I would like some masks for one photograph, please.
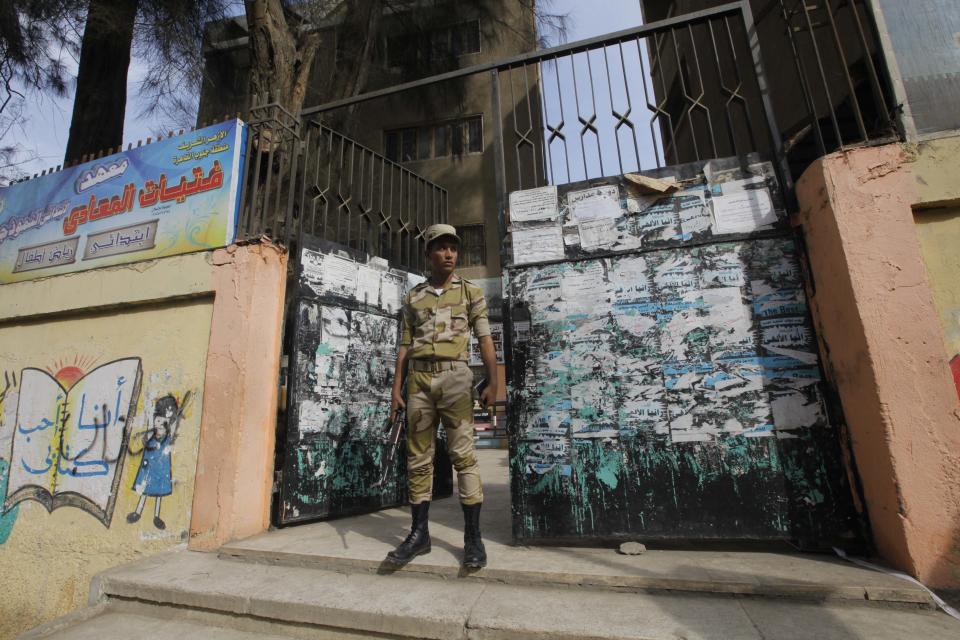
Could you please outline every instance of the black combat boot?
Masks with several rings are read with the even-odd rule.
[[[480,514],[482,503],[468,505],[462,505],[464,516],[464,551],[463,566],[470,568],[481,568],[486,565],[487,559],[484,545],[481,539],[480,522]]]
[[[404,565],[417,556],[431,552],[431,542],[428,527],[428,519],[430,500],[416,504],[411,505],[412,521],[411,531],[404,541],[394,550],[387,554],[387,561],[396,565]]]

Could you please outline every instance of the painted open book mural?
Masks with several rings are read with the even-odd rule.
[[[40,502],[50,511],[61,506],[75,506],[91,514],[107,526],[111,520],[129,431],[129,419],[136,410],[141,380],[141,362],[139,358],[125,358],[99,366],[76,381],[68,390],[56,379],[45,371],[34,368],[23,369],[10,455],[10,471],[4,506],[6,510],[20,502],[31,499]]]

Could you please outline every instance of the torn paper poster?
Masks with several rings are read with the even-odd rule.
[[[646,194],[664,194],[677,190],[679,186],[675,177],[671,177],[660,179],[647,176],[640,174],[628,173],[623,176],[629,183],[641,193]]]
[[[346,421],[346,407],[342,405],[340,395],[332,394],[319,395],[316,400],[302,400],[299,405],[298,426],[300,434],[315,433],[328,433],[336,435],[340,433]]]
[[[514,264],[525,264],[562,259],[564,255],[564,243],[560,224],[548,224],[522,228],[514,228],[511,232]]]
[[[426,281],[426,279],[423,275],[407,272],[405,274],[405,289],[404,293],[411,290],[419,284]]]
[[[358,302],[374,306],[379,305],[381,280],[381,271],[366,265],[358,265],[357,270],[357,283],[355,296]]]
[[[711,223],[710,211],[701,193],[685,192],[679,195],[679,215],[682,238],[686,240],[697,239],[701,236],[705,236],[710,229]]]
[[[563,240],[566,247],[580,247],[580,240],[579,225],[575,224],[563,224]]]
[[[777,223],[777,217],[768,188],[760,189],[745,189],[719,195],[713,194],[712,201],[714,220],[714,232],[718,234],[741,233],[746,233]]]
[[[572,191],[567,194],[567,203],[570,219],[578,221],[606,218],[615,218],[621,216],[623,212],[621,208],[619,188],[617,185],[606,185],[578,191]]]
[[[639,213],[657,204],[664,196],[659,194],[655,195],[631,195],[626,196],[627,213]]]
[[[680,218],[678,212],[678,201],[674,196],[659,199],[657,203],[638,214],[629,218],[626,225],[626,230],[629,235],[640,239],[643,246],[681,239]]]
[[[604,261],[577,262],[567,266],[560,281],[560,286],[562,299],[571,303],[581,301],[588,305],[601,300],[608,300],[608,286],[605,275]]]
[[[809,428],[825,422],[826,418],[824,414],[822,400],[815,386],[808,390],[786,391],[779,391],[771,394],[771,402],[774,421],[777,430],[793,430],[803,428]]]
[[[744,179],[730,180],[712,185],[712,189],[719,189],[720,193],[724,195],[730,195],[741,192],[745,190],[762,190],[766,188],[767,184],[766,179],[761,176],[754,176]]]
[[[613,218],[605,218],[601,219],[585,220],[578,223],[580,246],[585,250],[592,250],[612,247],[617,241],[619,234],[617,227],[617,220]]]
[[[509,214],[511,223],[547,220],[555,220],[558,215],[558,198],[556,185],[511,192],[509,198]]]
[[[389,313],[397,313],[401,307],[405,280],[402,276],[392,273],[384,273],[381,282],[381,307]]]

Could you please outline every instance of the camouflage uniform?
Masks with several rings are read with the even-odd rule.
[[[439,297],[429,282],[421,283],[407,294],[402,309],[402,330],[401,345],[408,347],[409,367],[407,379],[407,454],[410,504],[416,504],[430,500],[433,481],[433,463],[436,426],[442,421],[448,437],[450,454],[458,474],[459,497],[463,505],[481,504],[483,496],[474,443],[472,389],[473,376],[468,366],[469,350],[469,332],[471,327],[478,338],[490,335],[486,301],[480,288],[454,274]]]

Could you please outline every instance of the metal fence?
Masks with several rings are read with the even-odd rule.
[[[795,170],[804,168],[809,161],[830,152],[850,146],[890,141],[899,137],[895,108],[871,8],[864,0],[821,0],[815,3],[798,0],[778,0],[778,12],[771,12],[769,32],[782,33],[793,65],[785,70],[785,79],[802,89],[802,100],[797,100],[793,108],[802,110],[803,116],[788,124],[785,117],[785,149]],[[781,101],[796,97],[796,93],[784,87]],[[789,110],[791,105],[784,104],[783,111]]]
[[[447,221],[447,190],[312,118],[303,121],[276,104],[267,104],[251,110],[238,227],[239,239],[267,235],[295,250],[302,235],[308,234],[370,254],[387,258],[402,268],[421,270],[424,265],[422,234],[429,225]]]
[[[518,187],[524,184],[522,153],[528,153],[533,177],[557,184],[757,151],[776,156],[779,138],[765,88],[766,81],[753,31],[752,16],[747,3],[732,3],[536,54],[498,68],[502,92],[514,99],[518,86],[526,91],[522,102],[509,112],[504,144],[514,152]],[[537,91],[530,90],[531,78],[537,78]]]
[[[505,201],[511,191],[549,184],[559,184],[656,168],[687,161],[687,148],[699,159],[759,152],[776,161],[782,158],[780,134],[774,117],[749,5],[745,0],[582,41],[454,71],[306,109],[301,116],[316,117],[334,113],[366,103],[389,100],[401,94],[423,98],[448,83],[471,83],[474,93],[481,82],[490,98],[483,130],[491,137],[483,153],[492,155],[495,169],[491,186],[495,191],[502,238]],[[679,104],[670,90],[663,70],[669,63],[686,64],[677,42],[686,42],[696,53],[696,76],[683,85]],[[781,177],[788,185],[791,179],[783,164]],[[663,49],[663,42],[674,44],[670,51]]]
[[[287,242],[303,231],[393,259],[410,269],[423,266],[418,237],[429,223],[447,220],[448,191],[460,192],[465,182],[483,183],[483,207],[498,210],[500,238],[504,237],[504,210],[509,192],[549,184],[562,184],[712,158],[743,156],[754,151],[773,161],[789,203],[794,180],[813,159],[845,146],[892,139],[894,123],[873,20],[862,0],[826,0],[812,5],[801,0],[776,0],[765,4],[756,24],[749,0],[740,0],[582,41],[457,70],[308,108],[296,118],[274,105],[260,110],[252,122],[240,229],[242,234],[268,233]],[[317,118],[331,118],[374,129],[380,126],[378,116],[401,104],[417,103],[453,118],[447,93],[483,103],[484,173],[420,176],[369,148],[323,125]],[[768,79],[761,51],[776,61],[776,73]]]

